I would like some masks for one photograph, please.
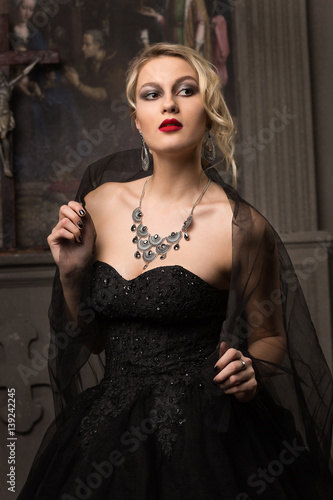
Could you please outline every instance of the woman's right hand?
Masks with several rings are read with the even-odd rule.
[[[60,276],[64,279],[71,279],[82,273],[91,259],[93,253],[96,236],[95,228],[89,213],[85,211],[80,203],[71,200],[67,205],[61,206],[59,213],[59,221],[50,234],[47,239],[50,248],[54,259],[60,271]]]

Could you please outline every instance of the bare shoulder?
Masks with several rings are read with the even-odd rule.
[[[202,200],[203,204],[197,206],[201,213],[201,223],[198,229],[200,236],[200,253],[205,253],[209,258],[209,266],[204,266],[203,274],[207,276],[207,281],[222,289],[229,287],[230,276],[232,264],[232,229],[233,211],[229,200],[222,186],[213,181]]]
[[[212,195],[216,197],[216,201],[225,205],[225,207],[230,207],[230,202],[227,195],[221,184],[214,182],[211,183],[212,191]]]
[[[229,199],[224,190],[222,186],[214,182],[212,182],[206,198],[207,206],[210,212],[210,216],[219,221],[219,227],[230,225],[232,221],[233,213],[231,205]]]
[[[119,192],[121,189],[121,184],[113,182],[108,182],[99,186],[95,189],[89,192],[85,197],[85,201],[86,207],[89,212],[94,211],[103,203],[112,203],[115,197],[119,196]]]
[[[97,214],[100,209],[111,210],[116,208],[120,205],[131,203],[133,197],[137,197],[137,194],[142,187],[144,179],[140,179],[135,181],[119,183],[121,182],[106,182],[88,193],[85,198],[85,202],[88,212]]]

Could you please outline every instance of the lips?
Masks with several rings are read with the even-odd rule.
[[[160,130],[164,132],[171,132],[179,130],[183,128],[182,124],[177,120],[175,119],[167,119],[163,121],[159,127],[159,131]]]

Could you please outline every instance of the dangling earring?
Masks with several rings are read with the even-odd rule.
[[[215,146],[212,138],[210,134],[210,128],[208,131],[208,136],[204,144],[204,151],[203,153],[204,159],[211,163],[215,160],[216,156]]]
[[[141,137],[142,142],[141,159],[142,169],[145,171],[147,171],[149,167],[149,157],[147,148],[146,144],[144,140],[141,132],[139,132]]]

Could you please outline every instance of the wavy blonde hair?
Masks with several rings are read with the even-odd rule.
[[[178,57],[183,59],[187,62],[194,68],[198,75],[200,92],[206,112],[214,134],[216,143],[224,156],[227,172],[231,167],[233,184],[236,185],[236,179],[237,171],[234,158],[236,129],[233,120],[222,95],[220,78],[217,74],[213,65],[201,56],[194,50],[188,47],[181,45],[165,43],[157,43],[141,51],[131,62],[127,71],[126,84],[126,92],[132,118],[136,117],[136,87],[139,73],[143,66],[152,59],[162,56]]]

